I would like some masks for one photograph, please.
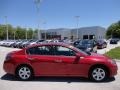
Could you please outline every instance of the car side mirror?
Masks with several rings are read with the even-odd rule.
[[[78,53],[76,53],[76,57],[80,57],[82,56]]]
[[[85,58],[78,53],[76,53],[76,57],[82,59],[83,59]]]

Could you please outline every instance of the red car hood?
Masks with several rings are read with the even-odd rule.
[[[110,59],[110,58],[104,55],[99,54],[95,53],[91,53],[90,57],[89,55],[88,58],[92,58],[98,60],[106,60]]]

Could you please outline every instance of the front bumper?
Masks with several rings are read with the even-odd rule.
[[[111,70],[110,75],[110,77],[115,77],[113,76],[117,75],[118,68],[117,65],[113,65],[115,66],[112,66],[110,72]]]

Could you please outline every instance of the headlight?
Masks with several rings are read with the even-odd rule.
[[[11,53],[8,53],[5,59],[5,61],[7,61],[11,59]]]
[[[92,48],[87,48],[86,52],[87,51],[91,51]]]
[[[116,64],[116,61],[112,59],[111,59],[108,61],[112,64]]]

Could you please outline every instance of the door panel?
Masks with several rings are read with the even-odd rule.
[[[35,73],[38,77],[40,75],[43,76],[41,75],[48,76],[55,76],[53,75],[57,76],[66,75],[66,67],[65,63],[61,60],[60,60],[59,56],[55,56],[45,55],[31,55],[27,56],[30,58],[34,58],[35,59],[31,60],[32,65],[35,71]]]
[[[75,56],[64,56],[59,58],[62,59],[65,64],[66,62],[66,71],[67,75],[72,76],[84,76],[84,75],[86,71],[85,72],[86,68],[85,70],[86,65],[83,63],[82,64],[83,59],[78,58]]]
[[[67,47],[61,46],[56,46],[56,55],[61,57],[58,57],[62,60],[64,60],[62,61],[66,64],[65,68],[66,66],[66,74],[70,76],[81,76],[79,75],[83,74],[84,67],[83,69],[84,65],[81,63],[79,62],[81,62],[80,57],[78,57],[76,56],[76,52],[73,50]]]

